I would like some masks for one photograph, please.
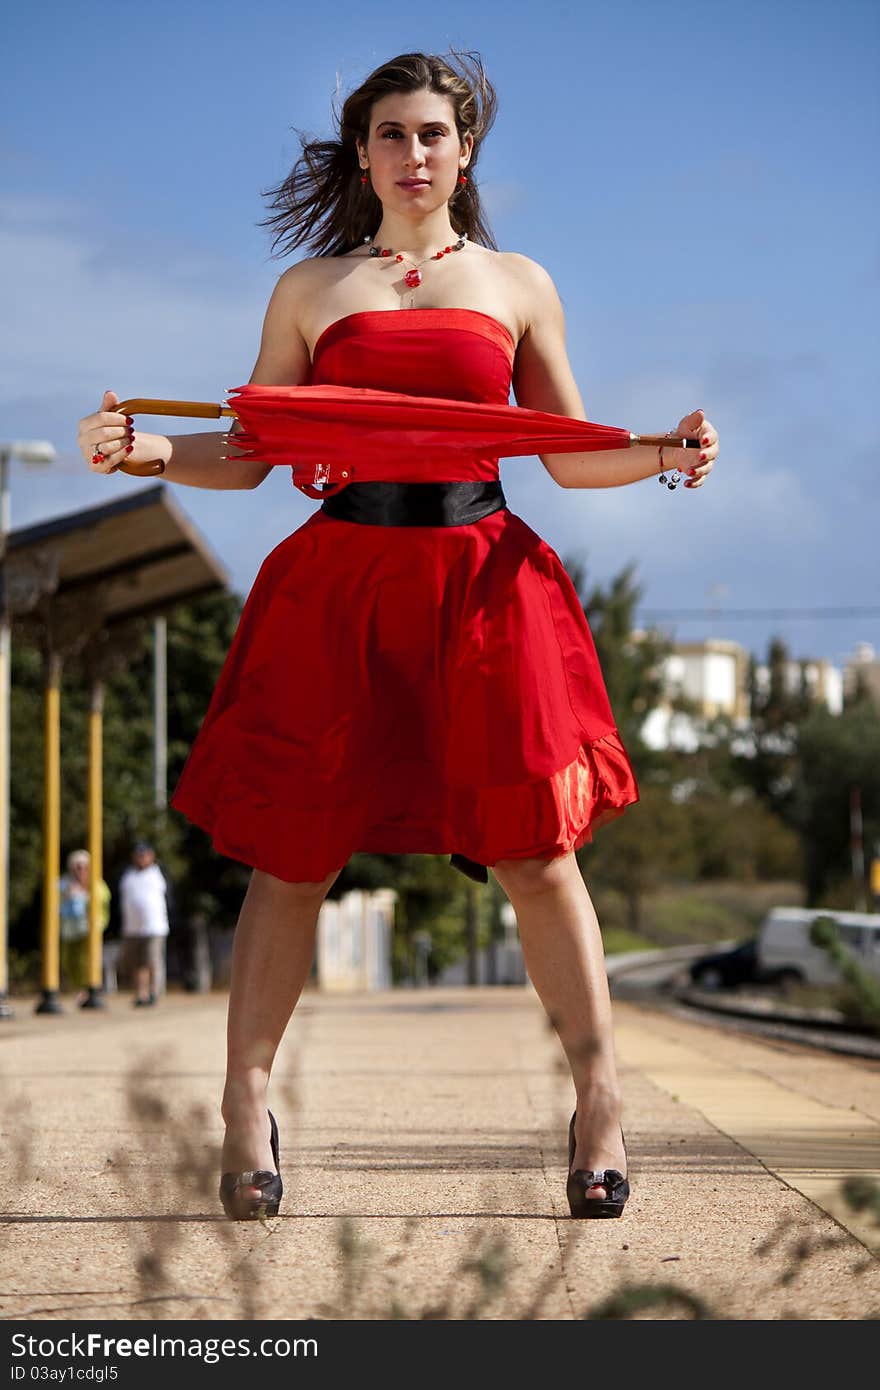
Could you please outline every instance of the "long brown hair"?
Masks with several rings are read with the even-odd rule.
[[[297,131],[303,152],[282,184],[264,193],[274,213],[256,225],[274,227],[273,254],[282,255],[304,244],[322,256],[337,256],[349,252],[378,230],[383,206],[370,184],[361,185],[356,138],[366,145],[373,103],[389,93],[429,90],[451,99],[460,144],[469,132],[473,137],[473,147],[467,171],[468,183],[457,186],[449,205],[450,220],[457,234],[466,233],[469,239],[495,250],[499,249],[483,212],[474,173],[481,145],[492,124],[497,110],[497,96],[476,53],[450,50],[450,57],[458,60],[460,72],[441,56],[418,53],[403,54],[379,66],[345,101],[340,115],[333,109],[339,134],[336,140],[307,140]]]

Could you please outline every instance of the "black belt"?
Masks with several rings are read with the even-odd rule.
[[[335,519],[371,525],[398,526],[456,526],[475,522],[507,506],[500,481],[406,482],[375,481],[350,484],[323,500],[320,510]],[[488,883],[488,867],[455,852],[450,858],[451,865],[476,882]]]
[[[398,482],[380,481],[349,484],[323,501],[320,510],[335,519],[371,525],[400,526],[456,526],[475,522],[507,505],[500,481],[417,482]]]

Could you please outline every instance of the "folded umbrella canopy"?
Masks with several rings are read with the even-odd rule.
[[[119,403],[118,412],[208,417],[235,416],[244,430],[227,438],[237,452],[224,458],[247,458],[292,468],[294,484],[309,497],[323,498],[353,482],[394,480],[404,470],[409,481],[424,470],[425,480],[437,481],[437,467],[465,476],[462,465],[484,456],[508,457],[621,449],[639,444],[669,447],[699,447],[699,440],[675,435],[638,435],[624,429],[503,403],[483,403],[374,389],[331,385],[268,386],[250,383],[230,390],[226,407],[211,403],[134,399]],[[157,463],[119,465],[121,470],[145,477],[161,471]]]

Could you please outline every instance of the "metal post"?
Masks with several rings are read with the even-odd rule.
[[[167,806],[167,620],[163,617],[157,617],[154,622],[154,805],[161,810]]]
[[[87,995],[80,1006],[85,1009],[96,1009],[105,1007],[103,996],[103,901],[100,892],[103,876],[102,809],[102,732],[104,697],[103,681],[96,678],[91,685],[88,730],[89,757],[88,762],[88,846],[90,858],[89,892],[88,981]]]
[[[55,448],[48,441],[19,441],[0,445],[0,1019],[14,1017],[14,1012],[8,1002],[8,960],[9,928],[11,764],[10,712],[11,708],[11,616],[8,579],[8,538],[11,527],[11,510],[9,476],[9,465],[13,456],[29,463],[49,463],[55,458]]]
[[[44,869],[43,878],[43,906],[41,932],[42,993],[35,1013],[57,1014],[64,1011],[59,1001],[60,969],[59,953],[60,937],[59,905],[60,841],[60,693],[62,662],[61,653],[49,650],[45,661],[46,681],[44,693],[44,788],[43,833]]]
[[[850,790],[850,833],[852,869],[856,892],[856,911],[867,912],[867,901],[865,877],[865,860],[863,840],[863,824],[860,787],[852,786]]]
[[[465,884],[465,920],[467,951],[467,985],[472,986],[479,985],[478,910],[478,890],[475,882],[470,881]]]

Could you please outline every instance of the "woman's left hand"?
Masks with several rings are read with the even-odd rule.
[[[693,450],[670,450],[676,461],[674,465],[670,457],[669,466],[676,466],[685,476],[685,487],[694,488],[701,486],[710,472],[718,455],[718,434],[700,409],[681,419],[675,433],[681,436],[699,439],[701,447],[699,454],[695,457]]]

